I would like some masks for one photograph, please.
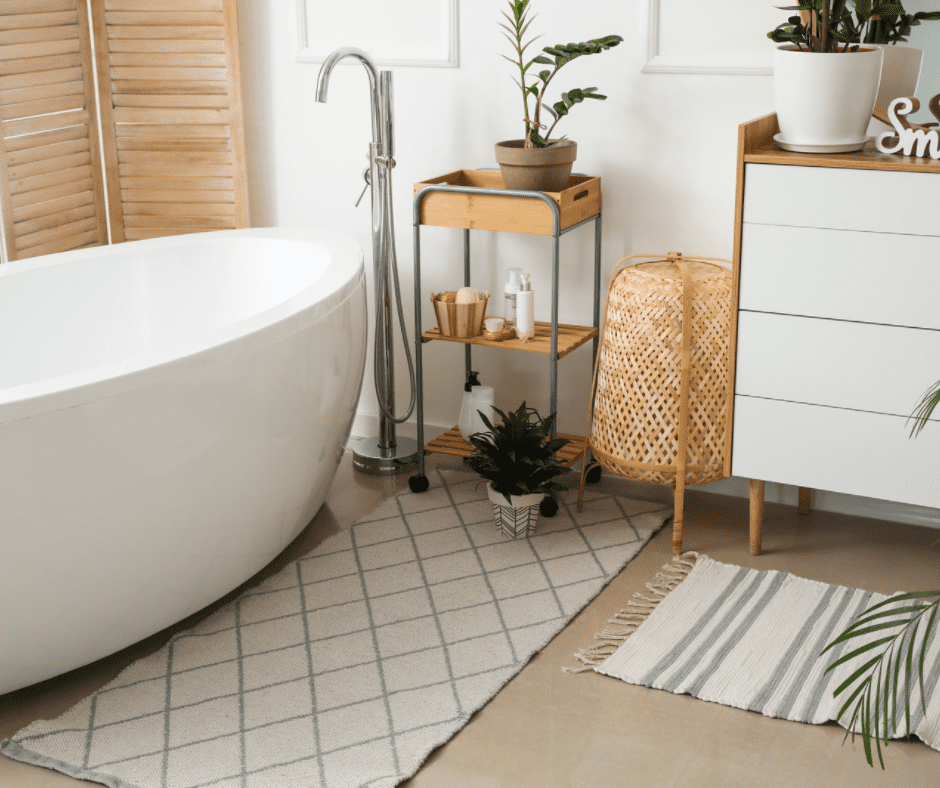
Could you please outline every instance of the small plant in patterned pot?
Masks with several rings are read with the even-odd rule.
[[[525,538],[536,528],[539,512],[551,517],[557,510],[558,492],[566,488],[556,482],[556,478],[571,471],[555,456],[558,451],[570,442],[565,438],[550,438],[556,414],[542,418],[536,409],[528,408],[524,401],[516,411],[506,413],[494,407],[502,422],[495,427],[481,410],[480,415],[489,431],[471,434],[470,441],[476,451],[464,461],[468,466],[489,481],[488,494],[493,506],[497,529],[510,538]]]

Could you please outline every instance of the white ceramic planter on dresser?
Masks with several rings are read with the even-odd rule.
[[[940,161],[877,154],[870,146],[855,154],[812,155],[782,152],[771,139],[778,130],[774,114],[740,126],[732,334],[735,386],[728,474],[751,479],[751,553],[760,553],[764,481],[801,486],[801,508],[808,508],[808,488],[813,488],[940,508],[940,425],[911,440],[908,418],[925,391],[940,375]]]

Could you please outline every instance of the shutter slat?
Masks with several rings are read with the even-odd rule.
[[[112,85],[113,94],[211,94],[228,95],[228,84],[223,81],[206,82],[184,81],[130,80],[113,80]]]
[[[9,168],[11,178],[14,182],[32,176],[73,168],[91,163],[91,151],[85,151],[52,158],[44,158],[40,160],[14,167]]]
[[[61,96],[81,94],[84,92],[84,84],[79,80],[62,83],[38,86],[14,90],[0,91],[0,106],[18,104]]]
[[[17,30],[0,30],[0,45],[20,44],[30,42],[50,41],[77,38],[77,25],[67,25],[67,26]]]
[[[172,153],[205,152],[225,153],[225,161],[230,161],[232,157],[232,150],[229,140],[219,140],[192,138],[184,140],[173,140],[171,146],[168,141],[157,138],[127,137],[121,137],[116,139],[118,153],[125,151],[133,151],[157,153],[164,153],[172,148]]]
[[[142,26],[112,26],[108,25],[108,39],[187,39],[191,38],[213,40],[225,40],[225,29],[221,26],[187,26],[183,27],[150,25]]]
[[[107,11],[169,11],[173,12],[197,10],[202,11],[223,11],[223,0],[105,0],[104,6]]]
[[[231,164],[231,153],[222,151],[187,151],[175,152],[163,151],[159,152],[128,150],[118,150],[118,161],[122,163],[135,164],[153,167],[155,172],[160,172],[166,167],[176,165],[186,166],[196,164]]]
[[[230,113],[226,110],[204,109],[149,108],[114,108],[114,119],[116,123],[163,125],[170,124],[176,125],[229,124],[231,117]]]
[[[229,100],[227,95],[214,94],[208,95],[151,95],[115,94],[113,98],[115,108],[120,107],[198,107],[224,109],[229,109]]]
[[[170,40],[150,39],[119,39],[109,41],[109,52],[115,53],[226,53],[225,40],[199,40],[177,39]]]
[[[11,120],[63,112],[69,110],[82,110],[84,106],[84,95],[67,95],[59,97],[10,105],[0,108],[0,120]]]
[[[20,120],[8,121],[2,124],[3,133],[8,138],[65,128],[72,126],[88,126],[89,116],[87,110],[82,109],[63,113]]]
[[[80,40],[57,40],[34,43],[0,46],[0,59],[6,60],[22,58],[33,60],[39,58],[45,58],[56,55],[80,52],[81,46]]]
[[[65,25],[77,25],[78,20],[77,9],[68,11],[16,14],[0,14],[0,30],[23,29],[60,26]]]
[[[82,80],[81,53],[74,54],[43,59],[42,67],[47,70],[35,71],[32,65],[28,66],[27,61],[17,61],[13,64],[0,62],[0,90],[15,89],[48,84],[54,84],[76,80]]]
[[[68,128],[49,131],[6,140],[5,145],[7,153],[10,157],[8,161],[16,162],[23,160],[14,156],[21,152],[29,157],[34,152],[40,155],[46,155],[39,150],[45,146],[53,145],[63,142],[84,139],[86,145],[89,145],[89,131],[87,127],[74,126]]]
[[[130,202],[124,204],[125,215],[170,216],[236,216],[236,207],[234,203],[208,203],[186,204],[171,202],[167,203],[161,202],[146,202],[136,203]]]
[[[53,241],[26,249],[19,253],[19,258],[24,259],[46,254],[51,254],[75,249],[93,245],[98,241],[98,230],[96,229],[84,233],[60,240]]]
[[[234,196],[230,191],[218,190],[171,190],[149,189],[122,189],[122,198],[128,202],[163,202],[196,203],[208,202],[225,203],[234,202]]]
[[[89,190],[35,204],[25,206],[12,211],[13,221],[18,224],[29,220],[52,216],[60,212],[81,206],[95,204],[95,194]]]
[[[234,192],[234,178],[183,177],[125,176],[120,178],[120,183],[123,190],[177,190],[181,191],[194,190],[224,190],[228,192]]]
[[[15,167],[58,157],[84,152],[90,152],[89,139],[85,136],[79,138],[46,145],[37,146],[14,152],[8,152],[7,160],[10,167]]]
[[[90,192],[88,202],[78,207],[67,210],[59,211],[33,219],[22,221],[15,225],[18,234],[25,235],[81,219],[95,216],[96,210]]]
[[[40,190],[12,195],[10,201],[11,206],[15,209],[50,201],[84,192],[93,192],[94,186],[94,181],[90,177],[84,180],[68,182]]]
[[[186,67],[175,68],[171,67],[140,67],[112,66],[111,71],[112,79],[119,80],[172,81],[176,80],[185,81],[197,80],[201,82],[224,82],[227,77],[227,70],[222,68],[194,67],[190,68]]]
[[[226,125],[160,125],[138,124],[118,124],[115,129],[115,133],[119,136],[148,137],[172,140],[186,138],[210,138],[223,139],[230,136],[230,128]]]
[[[16,195],[27,194],[34,191],[38,191],[64,184],[90,179],[92,174],[90,164],[35,176],[28,177],[17,180],[11,180],[11,194]]]
[[[195,227],[203,230],[236,229],[235,221],[233,216],[224,216],[212,217],[200,216],[196,217],[180,216],[169,217],[163,216],[127,215],[124,220],[126,228],[159,228],[164,230],[174,227]]]
[[[146,11],[110,11],[106,13],[106,21],[109,26],[157,26],[166,25],[169,15],[164,11],[154,10]],[[180,26],[217,26],[221,28],[224,23],[221,11],[192,11],[188,9],[184,11],[176,11],[171,14],[174,24]]]
[[[97,219],[94,216],[62,224],[41,231],[19,235],[17,239],[18,249],[23,250],[54,240],[71,237],[94,229],[97,224]]]
[[[234,169],[231,164],[219,165],[199,165],[175,163],[162,166],[159,170],[161,174],[171,177],[190,176],[197,178],[212,178],[216,177],[231,178],[234,174]],[[139,165],[122,163],[119,167],[123,185],[126,179],[135,178],[152,177],[156,169],[151,165]]]
[[[0,14],[4,15],[58,12],[75,10],[77,6],[76,0],[0,0]]]
[[[109,55],[112,67],[120,66],[139,67],[201,67],[226,68],[226,59],[224,53],[192,53],[162,52],[158,53],[140,52],[117,53],[113,52]]]

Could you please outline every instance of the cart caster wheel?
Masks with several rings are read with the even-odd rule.
[[[429,489],[429,481],[426,475],[422,474],[417,474],[417,475],[410,477],[408,482],[410,490],[414,493],[421,493]]]
[[[598,464],[593,464],[588,470],[586,476],[586,483],[591,484],[596,484],[600,482],[602,474],[602,467]]]
[[[551,518],[555,516],[558,510],[558,505],[552,497],[546,497],[541,501],[539,506],[541,515],[547,518]]]

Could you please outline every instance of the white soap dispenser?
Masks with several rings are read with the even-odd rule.
[[[504,310],[505,326],[507,328],[514,326],[516,319],[516,300],[520,287],[521,268],[512,267],[507,270],[507,281],[504,287],[505,306]]]
[[[475,412],[473,402],[473,389],[480,386],[478,375],[479,373],[475,371],[470,371],[465,384],[458,424],[458,429],[463,440],[469,440],[469,436],[475,431],[473,427],[474,422],[473,417]]]
[[[535,336],[534,306],[534,292],[531,288],[528,272],[521,275],[520,291],[517,295],[517,302],[516,307],[517,311],[516,330],[517,336],[524,341],[529,341]]]

